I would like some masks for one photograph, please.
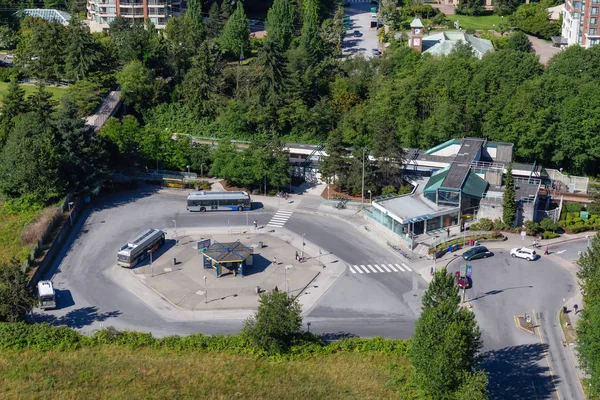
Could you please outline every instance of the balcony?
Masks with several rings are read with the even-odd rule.
[[[143,6],[143,2],[139,0],[123,0],[121,1],[120,2],[120,7],[124,8],[137,7],[141,7]]]
[[[142,17],[144,16],[143,9],[135,9],[131,10],[123,9],[125,10],[121,10],[120,15],[122,17],[129,18]]]
[[[154,8],[150,7],[148,9],[148,16],[151,17],[156,17],[158,18],[167,16],[167,8],[165,7],[158,7]]]
[[[96,13],[102,16],[116,16],[116,9],[113,7],[98,7]]]
[[[168,4],[167,3],[166,1],[153,0],[149,0],[146,4],[150,7],[164,7]]]

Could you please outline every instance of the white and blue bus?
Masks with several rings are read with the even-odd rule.
[[[221,192],[211,192],[202,191],[198,192],[191,192],[187,198],[187,210],[192,211],[198,211],[202,212],[209,211],[226,210],[230,211],[234,210],[241,211],[247,211],[251,209],[251,200],[249,194],[246,192],[241,191]]]

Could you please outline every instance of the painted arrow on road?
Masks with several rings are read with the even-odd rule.
[[[561,254],[567,251],[565,250],[559,250],[561,251],[557,251],[556,254]]]

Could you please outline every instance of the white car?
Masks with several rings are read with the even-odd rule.
[[[526,259],[529,261],[534,261],[537,257],[537,253],[532,249],[524,247],[520,248],[514,248],[510,250],[510,253],[512,257],[516,257]]]

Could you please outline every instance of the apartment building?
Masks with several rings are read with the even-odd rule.
[[[567,0],[564,6],[561,45],[571,45],[576,44],[588,48],[600,43],[600,27],[599,23],[600,15],[600,0]]]
[[[87,0],[87,13],[91,32],[100,32],[108,30],[110,23],[118,16],[143,23],[149,20],[154,24],[157,29],[161,29],[165,28],[169,17],[173,15],[173,10],[179,11],[181,4],[181,0]]]

